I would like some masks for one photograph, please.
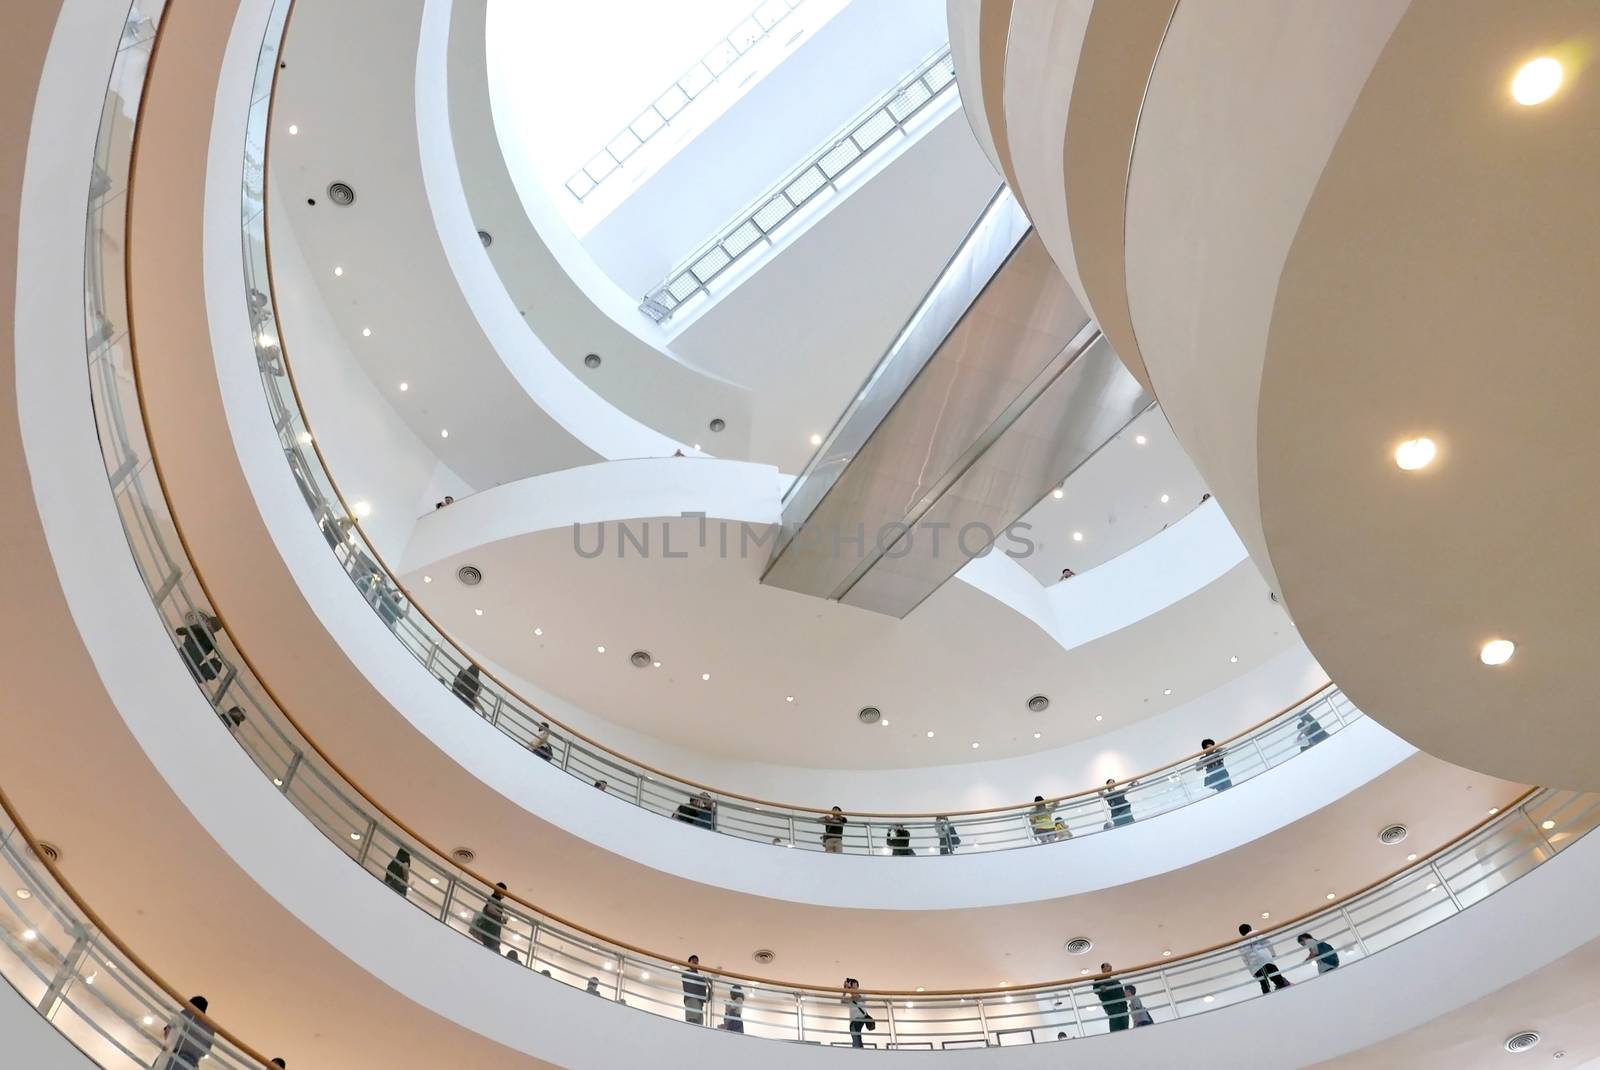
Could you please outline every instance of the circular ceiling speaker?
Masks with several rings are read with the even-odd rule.
[[[725,429],[726,425],[725,421],[720,418],[714,418],[709,422],[708,426],[711,431],[715,433],[720,433]]]
[[[1065,945],[1066,953],[1074,955],[1082,955],[1088,953],[1093,947],[1093,941],[1086,937],[1076,937],[1067,941]]]
[[[457,578],[465,586],[475,586],[481,583],[483,577],[480,569],[471,565],[463,565],[457,571]]]
[[[490,247],[493,243],[493,237],[491,233],[485,230],[479,229],[477,234],[483,247]]]
[[[601,366],[602,362],[602,358],[596,353],[589,353],[584,357],[583,362],[585,366],[591,369],[595,369]]]
[[[642,650],[637,650],[630,655],[630,662],[634,667],[643,669],[651,666],[653,662],[652,656],[649,652]]]
[[[771,949],[759,949],[753,952],[752,957],[757,964],[768,965],[775,961],[776,955]]]
[[[355,192],[349,184],[335,181],[327,187],[328,198],[335,204],[341,206],[350,206],[356,198]]]
[[[1385,827],[1378,834],[1379,841],[1386,845],[1396,845],[1407,838],[1409,831],[1405,825],[1396,823]]]
[[[865,725],[870,725],[878,723],[882,717],[881,711],[877,707],[868,706],[862,708],[857,715],[859,722]]]
[[[1033,696],[1027,700],[1027,708],[1032,712],[1038,713],[1047,710],[1051,702],[1047,696],[1041,694]]]
[[[470,864],[476,859],[476,854],[473,849],[466,847],[457,847],[451,851],[451,856],[454,861],[464,865]]]
[[[1541,1038],[1539,1033],[1532,1031],[1521,1031],[1507,1038],[1504,1044],[1505,1051],[1512,1053],[1520,1053],[1532,1049],[1540,1042]]]

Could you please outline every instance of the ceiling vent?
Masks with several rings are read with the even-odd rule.
[[[464,865],[469,865],[476,859],[476,854],[473,849],[466,847],[457,847],[451,851],[451,858],[458,863]]]
[[[711,431],[715,433],[720,433],[725,429],[726,425],[725,420],[718,418],[714,418],[709,422],[708,426]]]
[[[1066,953],[1074,955],[1082,955],[1088,953],[1093,947],[1093,941],[1086,937],[1076,937],[1067,941],[1065,945]]]
[[[630,663],[635,667],[641,669],[651,667],[653,660],[652,656],[649,652],[642,650],[636,650],[630,656]]]
[[[1045,711],[1050,706],[1050,701],[1048,697],[1042,694],[1033,696],[1027,700],[1027,707],[1031,712],[1038,713]]]
[[[37,841],[36,844],[29,845],[27,852],[29,856],[35,859],[42,859],[51,863],[59,863],[61,856],[61,852],[58,847],[45,841]]]
[[[1504,1044],[1505,1050],[1510,1053],[1520,1053],[1530,1050],[1540,1042],[1541,1038],[1539,1033],[1532,1031],[1521,1031],[1507,1038]]]
[[[464,565],[457,570],[457,578],[464,586],[475,586],[481,583],[483,577],[480,569],[471,565]]]
[[[602,362],[602,358],[596,353],[589,353],[584,357],[583,362],[585,366],[591,369],[595,369],[601,366]]]
[[[1405,825],[1396,823],[1385,827],[1378,834],[1379,841],[1386,845],[1395,845],[1405,840],[1409,834],[1409,830]]]
[[[327,188],[328,197],[335,204],[341,206],[350,206],[356,198],[355,192],[349,184],[342,182],[333,182]]]
[[[764,965],[769,965],[775,960],[776,956],[772,950],[768,949],[758,949],[752,953],[753,960],[759,964]]]
[[[493,244],[493,237],[491,233],[485,230],[478,230],[477,234],[483,247],[488,248]]]
[[[882,717],[881,711],[877,707],[868,706],[862,708],[857,715],[859,722],[864,725],[872,725],[878,723]]]

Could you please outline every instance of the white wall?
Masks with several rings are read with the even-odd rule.
[[[97,1065],[72,1044],[9,986],[0,983],[0,1064],[32,1070],[97,1070]],[[64,1016],[71,1017],[70,1011],[63,1011]]]
[[[398,561],[417,519],[446,493],[461,498],[474,490],[455,473],[406,424],[349,349],[304,258],[288,212],[275,213],[271,230],[274,284],[282,318],[281,329],[309,426],[313,427],[348,503],[364,500],[372,506],[372,513],[361,526],[383,557]],[[270,183],[269,198],[275,205],[284,202],[276,182]]]

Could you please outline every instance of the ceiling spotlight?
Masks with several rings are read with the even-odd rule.
[[[365,519],[371,515],[372,509],[371,504],[364,500],[358,500],[353,505],[353,511],[358,518]]]
[[[589,353],[583,358],[583,362],[586,367],[593,369],[600,367],[602,363],[602,359],[597,353]]]
[[[1325,899],[1332,902],[1336,897],[1336,892],[1330,892],[1326,894]]]
[[[927,738],[934,738],[935,732],[929,729],[925,734]]]
[[[449,433],[447,429],[441,429],[440,434],[440,438],[449,438]]]
[[[648,981],[650,978],[650,973],[647,971],[640,971],[640,981]]]
[[[1434,460],[1437,450],[1436,444],[1429,437],[1419,437],[1402,441],[1394,450],[1395,463],[1403,470],[1411,471],[1423,469]]]
[[[480,617],[484,614],[484,610],[480,608],[475,608],[474,611],[475,615],[480,616]]]
[[[701,676],[702,681],[709,681],[711,677],[709,673],[702,673]]]
[[[715,433],[720,433],[726,428],[726,421],[719,417],[711,420],[708,425],[709,429]]]
[[[1064,489],[1057,487],[1052,492],[1052,497],[1058,500],[1064,498]]]
[[[888,727],[890,723],[887,719],[883,719],[879,721],[880,726],[884,727]]]
[[[1041,738],[1042,733],[1038,732],[1033,733],[1033,738],[1037,740]]]
[[[1214,995],[1205,995],[1202,1000],[1203,1003],[1209,1004],[1214,1002]]]
[[[426,575],[423,577],[424,583],[429,583],[433,582],[431,575]]]
[[[1238,655],[1232,655],[1229,660],[1231,664],[1236,664],[1239,660]]]
[[[1135,435],[1135,443],[1139,445],[1144,445],[1147,441],[1147,437],[1142,434]]]
[[[341,277],[344,273],[342,266],[336,266],[333,270],[333,274],[337,277]]]
[[[429,877],[429,884],[437,886],[440,882],[439,877]]]
[[[15,895],[18,900],[25,901],[31,899],[32,895],[31,891],[26,888],[17,888],[15,891]]]
[[[21,934],[23,940],[27,942],[31,942],[37,939],[37,935],[36,931],[30,928],[31,929],[25,929]]]
[[[1170,495],[1164,492],[1159,499],[1162,504],[1167,504],[1170,500]]]
[[[786,696],[786,703],[792,703],[795,701],[795,697],[791,695]]]
[[[1169,957],[1172,955],[1172,951],[1169,949],[1164,949],[1162,952],[1162,957]]]
[[[1415,853],[1409,853],[1406,858],[1408,862],[1417,860],[1418,855]]]
[[[1263,920],[1270,919],[1270,912],[1262,911],[1260,916]]]
[[[289,135],[297,135],[299,130],[298,126],[295,124],[291,124],[287,127]]]
[[[1546,831],[1554,829],[1556,824],[1554,820],[1546,820],[1541,823],[1541,828]]]
[[[597,645],[596,648],[597,653],[603,654],[607,651],[604,645]]]
[[[155,1020],[153,1016],[145,1015],[141,1020],[142,1024],[146,1026],[154,1026]],[[291,133],[295,129],[291,127]]]
[[[363,835],[359,832],[353,831],[349,833],[349,838],[353,841],[360,841]]]
[[[919,986],[916,988],[916,992],[921,993],[925,991],[925,989],[923,986]]]
[[[662,664],[659,660],[653,660],[651,664],[652,664],[652,668],[660,668]],[[536,635],[538,632],[536,629]]]
[[[1480,651],[1480,659],[1486,666],[1494,666],[1503,665],[1511,659],[1515,649],[1515,645],[1512,641],[1504,639],[1494,639],[1484,644]]]
[[[363,337],[370,337],[372,333],[371,328],[363,328],[362,333]]]
[[[1103,715],[1097,714],[1094,719],[1097,723],[1103,721]]]
[[[1163,693],[1166,697],[1172,695],[1173,691],[1171,688],[1166,688]]]
[[[1556,93],[1563,81],[1563,69],[1561,64],[1552,57],[1540,57],[1525,64],[1518,70],[1511,83],[1511,95],[1516,102],[1525,106],[1533,106],[1544,102]]]
[[[981,744],[976,741],[971,743],[971,749],[979,749]]]
[[[813,433],[810,437],[809,441],[812,446],[820,446],[823,441],[823,437],[821,434]]]
[[[1076,542],[1082,542],[1084,539],[1084,534],[1080,531],[1074,531],[1072,534],[1072,539]]]
[[[542,627],[535,627],[533,630],[533,634],[537,637],[543,635]]]
[[[409,387],[408,382],[403,381],[399,383],[399,390],[403,392],[408,391]]]
[[[309,431],[302,431],[297,436],[297,442],[301,445],[309,445],[313,441],[313,437]]]
[[[1499,807],[1492,807],[1488,810],[1488,814],[1491,816],[1497,815],[1499,811]]]

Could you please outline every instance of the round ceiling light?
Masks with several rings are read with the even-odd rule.
[[[642,650],[636,650],[630,656],[630,663],[635,667],[641,669],[651,667],[654,660],[649,652]]]
[[[1402,441],[1394,450],[1394,460],[1398,467],[1407,471],[1419,470],[1429,465],[1436,458],[1437,448],[1432,439],[1425,437],[1418,437]]]
[[[483,577],[480,569],[471,565],[464,565],[457,569],[457,579],[465,586],[475,586],[481,583]]]
[[[1027,700],[1027,708],[1032,712],[1038,713],[1047,710],[1050,704],[1050,700],[1047,696],[1040,694],[1036,694]]]
[[[1551,57],[1540,57],[1524,64],[1516,73],[1511,84],[1511,95],[1516,102],[1525,106],[1533,106],[1547,101],[1558,91],[1563,79],[1563,68],[1559,61]]]
[[[335,204],[341,206],[350,206],[356,198],[353,188],[345,182],[335,181],[327,187],[328,198]]]
[[[596,353],[589,353],[582,359],[585,366],[591,369],[595,369],[601,366],[602,362],[602,358]]]
[[[1483,664],[1489,666],[1498,666],[1507,663],[1513,655],[1515,650],[1515,645],[1512,641],[1505,639],[1494,639],[1484,644],[1480,651],[1480,659]]]
[[[882,717],[881,710],[876,707],[868,706],[860,709],[857,714],[858,720],[861,724],[868,725],[876,724]]]

